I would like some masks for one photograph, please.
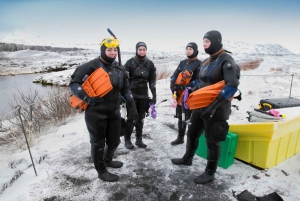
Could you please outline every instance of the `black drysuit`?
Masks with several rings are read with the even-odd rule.
[[[97,58],[77,67],[71,77],[70,86],[72,93],[82,99],[82,88],[79,87],[84,83],[84,79],[90,75],[101,66],[109,74],[111,83],[114,88],[103,97],[103,101],[95,105],[89,105],[85,112],[85,117],[86,125],[90,135],[91,151],[91,155],[94,162],[95,168],[98,171],[102,171],[106,169],[105,162],[107,163],[111,162],[114,153],[120,142],[121,121],[120,112],[120,93],[131,107],[135,107],[133,98],[129,88],[128,78],[125,69],[116,62],[109,64],[103,62],[98,58]],[[105,144],[108,146],[104,152]]]
[[[156,99],[156,68],[151,60],[150,61],[147,57],[142,60],[136,57],[132,57],[134,58],[129,59],[124,66],[129,75],[129,79],[130,89],[134,99],[139,118],[135,124],[136,130],[136,136],[141,137],[142,135],[145,115],[148,110],[149,106],[148,84],[149,82],[149,87],[152,94],[152,97]],[[130,139],[133,129],[134,125],[132,120],[127,120],[125,138]]]
[[[205,134],[207,141],[208,153],[206,171],[211,174],[215,173],[220,155],[220,141],[224,141],[226,137],[229,127],[227,121],[229,118],[231,106],[231,102],[228,97],[218,108],[217,108],[213,116],[210,120],[205,120],[201,118],[201,114],[202,115],[206,108],[196,109],[192,111],[191,118],[191,124],[188,128],[187,139],[186,152],[184,156],[184,160],[192,160],[193,157],[198,146],[198,140],[201,133],[205,130]],[[240,69],[231,56],[224,52],[214,57],[211,57],[210,61],[206,65],[206,59],[202,64],[199,75],[199,80],[200,82],[197,88],[201,88],[210,85],[214,84],[220,81],[225,80],[226,87],[238,89],[240,74]]]
[[[198,78],[200,67],[202,63],[199,59],[189,60],[190,59],[185,59],[180,62],[177,68],[171,77],[170,88],[173,95],[174,91],[178,93],[179,92],[175,90],[174,89],[176,80],[179,74],[185,72],[183,71],[188,70],[190,72],[192,76],[190,82],[186,85],[182,86],[182,90],[188,87],[194,88],[193,87],[197,86],[199,82]],[[178,135],[180,136],[184,136],[185,134],[186,127],[186,123],[182,121],[182,115],[183,111],[185,115],[185,120],[189,119],[191,114],[191,110],[183,108],[182,104],[177,104],[176,111],[176,116],[178,119]],[[184,109],[184,111],[181,110]]]

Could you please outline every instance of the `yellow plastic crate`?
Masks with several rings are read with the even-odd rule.
[[[281,162],[290,157],[294,155],[300,151],[300,107],[296,107],[294,108],[290,108],[278,109],[282,114],[286,114],[287,118],[277,122],[268,122],[264,123],[252,122],[246,122],[240,123],[230,122],[230,126],[229,131],[238,134],[238,140],[235,157],[253,165],[264,169],[273,167],[277,165]]]

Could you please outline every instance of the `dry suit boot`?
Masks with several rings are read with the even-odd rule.
[[[104,147],[97,148],[91,147],[91,153],[92,159],[94,163],[95,168],[98,174],[98,178],[104,181],[113,182],[118,180],[119,176],[118,176],[107,171],[106,166],[104,160]]]
[[[98,178],[104,181],[113,182],[117,181],[119,178],[119,176],[111,173],[105,169],[106,170],[99,171],[98,174]]]
[[[134,149],[134,145],[132,143],[130,138],[125,138],[125,147],[128,149]]]
[[[182,120],[179,120],[178,123],[178,134],[177,139],[171,142],[171,145],[176,146],[174,145],[183,144],[184,142],[184,138],[186,127],[186,125],[183,126],[182,124]]]
[[[200,184],[205,184],[214,180],[215,176],[216,168],[217,170],[218,163],[220,156],[220,142],[218,141],[212,141],[207,139],[206,141],[208,149],[207,150],[207,163],[206,168],[204,173],[194,179],[195,183]]]
[[[171,159],[172,163],[176,165],[184,165],[191,166],[192,164],[192,160],[187,160],[183,158],[175,158]]]
[[[136,140],[135,144],[139,147],[142,148],[146,148],[147,146],[147,145],[143,143],[142,138],[143,137],[137,137]]]
[[[172,140],[171,145],[175,146],[176,145],[183,144],[184,142],[184,136],[182,136],[178,135],[176,140],[173,141]]]
[[[112,161],[108,162],[105,162],[106,167],[119,168],[121,168],[123,165],[124,164],[120,161]]]
[[[146,148],[147,146],[147,145],[143,143],[142,139],[143,127],[144,123],[145,113],[139,113],[139,118],[136,122],[135,129],[136,127],[136,141],[135,143],[138,147],[142,148]]]
[[[185,165],[190,166],[192,165],[192,161],[195,154],[195,150],[187,149],[186,152],[182,158],[175,158],[171,159],[172,163],[176,165]]]
[[[200,184],[205,184],[214,180],[215,176],[215,174],[213,173],[211,174],[205,171],[204,173],[194,179],[195,183]]]
[[[131,133],[132,135],[134,125],[132,120],[127,120],[126,123],[126,128],[124,138],[125,143],[125,147],[128,149],[133,149],[134,147],[134,146],[131,141]]]
[[[106,167],[119,168],[121,168],[123,165],[123,163],[119,161],[113,161],[112,158],[117,148],[118,147],[113,148],[107,147],[106,151],[105,152],[105,157],[104,162]]]

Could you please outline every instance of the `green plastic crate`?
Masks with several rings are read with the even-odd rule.
[[[218,163],[218,167],[219,166],[226,169],[231,165],[233,164],[237,145],[238,137],[238,135],[230,132],[229,131],[226,137],[226,140],[221,142],[221,154],[220,159]],[[196,151],[196,154],[206,159],[207,159],[207,150],[206,139],[204,135],[202,133],[201,136],[199,138],[199,142],[198,147]]]

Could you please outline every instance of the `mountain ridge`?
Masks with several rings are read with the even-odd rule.
[[[6,43],[0,42],[0,52],[5,52],[3,51],[9,52],[13,52],[23,50],[29,50],[46,51],[54,52],[69,51],[75,51],[84,50],[83,48],[71,47],[56,47],[50,46],[34,45],[30,45],[11,43]]]
[[[296,54],[290,51],[286,48],[281,45],[277,44],[254,44],[243,42],[233,41],[229,41],[223,40],[223,48],[235,54],[254,54],[277,55],[294,55]],[[54,52],[69,51],[75,51],[89,49],[97,49],[99,48],[98,44],[90,45],[86,48],[83,48],[85,44],[75,44],[80,47],[60,47],[45,45],[32,45],[16,43],[12,43],[0,42],[0,52],[6,51],[11,52],[23,50],[27,50],[48,51]],[[184,51],[185,46],[181,46],[177,51]],[[123,51],[136,51],[130,47],[128,50],[123,48]],[[173,47],[170,51],[174,51]]]
[[[279,55],[293,55],[296,54],[290,51],[286,48],[281,45],[277,44],[253,44],[244,42],[232,41],[228,41],[224,40],[223,43],[223,48],[234,53],[235,54],[239,53],[256,54],[260,54]]]

